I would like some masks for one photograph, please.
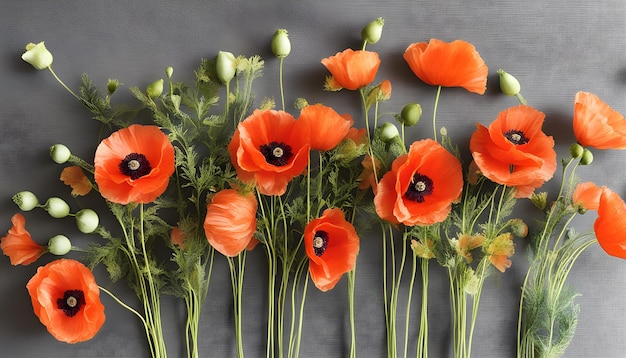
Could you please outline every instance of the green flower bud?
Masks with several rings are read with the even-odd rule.
[[[400,119],[401,123],[407,126],[412,126],[418,123],[422,115],[422,109],[420,104],[414,103],[409,103],[403,107],[401,112]]]
[[[99,222],[99,218],[97,213],[91,209],[83,209],[76,213],[75,217],[77,226],[79,230],[83,233],[88,234],[94,232],[98,226]]]
[[[399,137],[399,132],[397,128],[393,123],[387,122],[380,127],[380,135],[382,140],[386,142],[390,141],[391,140],[396,137]]]
[[[520,93],[521,86],[518,80],[513,76],[501,69],[497,70],[498,77],[499,75],[500,86],[502,93],[508,96],[514,96]]]
[[[13,196],[12,199],[18,206],[21,210],[25,211],[29,211],[33,209],[39,205],[38,198],[32,192],[28,191],[21,191]]]
[[[363,41],[369,43],[374,44],[379,41],[381,37],[384,24],[384,20],[381,16],[375,20],[369,23],[362,29],[361,34]]]
[[[70,252],[72,247],[70,240],[66,236],[62,235],[57,235],[49,240],[48,244],[48,248],[49,252],[55,255],[60,255],[58,256],[64,255]]]
[[[44,209],[47,211],[49,215],[55,218],[61,218],[65,217],[70,214],[70,209],[68,204],[62,199],[57,197],[50,197],[44,205]]]
[[[56,144],[50,147],[50,155],[53,161],[57,163],[58,164],[63,164],[67,162],[70,158],[71,156],[71,152],[68,147],[62,144]]]
[[[277,29],[272,38],[271,46],[272,52],[276,57],[282,59],[288,56],[291,50],[291,46],[287,30],[283,29]]]
[[[120,82],[116,79],[108,79],[107,84],[107,90],[109,94],[110,95],[111,95],[116,91],[119,86]]]
[[[439,131],[439,132],[442,137],[446,137],[448,135],[447,128],[445,127],[441,127]]]
[[[526,237],[528,233],[528,227],[526,223],[522,220],[518,218],[514,219],[510,219],[511,228],[511,232],[515,237],[522,238]]]
[[[51,66],[53,61],[53,57],[51,53],[47,50],[43,41],[36,44],[30,43],[26,45],[26,52],[22,55],[22,59],[33,66],[35,69],[40,70],[46,69]]]
[[[168,79],[171,79],[173,72],[173,68],[172,66],[168,66],[165,70],[166,74]]]
[[[573,159],[574,158],[581,158],[583,154],[584,150],[584,149],[580,144],[576,143],[575,143],[570,146],[570,153]]]
[[[581,165],[590,165],[593,161],[593,155],[591,151],[587,149],[584,149],[584,150],[581,157],[580,162]]]
[[[295,100],[295,105],[294,103],[295,108],[300,110],[303,109],[309,105],[308,101],[304,98],[300,97]]]
[[[223,84],[227,84],[232,80],[236,73],[236,58],[232,53],[223,51],[219,51],[216,60],[216,72],[219,79]]]
[[[158,97],[162,94],[164,81],[163,79],[160,79],[155,81],[148,85],[146,89],[146,93],[150,98],[154,98]]]

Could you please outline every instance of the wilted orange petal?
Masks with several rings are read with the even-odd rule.
[[[88,194],[92,190],[93,186],[82,170],[79,166],[70,166],[64,168],[61,173],[60,179],[65,184],[72,188],[71,196],[83,196]]]

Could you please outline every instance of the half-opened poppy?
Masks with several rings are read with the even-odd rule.
[[[578,184],[575,189],[572,195],[572,200],[574,204],[586,210],[597,210],[599,205],[600,197],[605,187],[599,187],[592,182],[584,182]]]
[[[623,115],[616,111],[594,94],[586,92],[578,92],[575,97],[573,125],[574,133],[579,143],[584,146],[588,146],[600,149],[626,149],[626,121]]]
[[[418,225],[425,226],[440,222],[446,219],[451,209],[451,203],[459,199],[463,188],[463,176],[461,164],[458,159],[437,142],[431,139],[426,139],[412,143],[408,153],[397,158],[392,164],[392,169],[383,176],[378,185],[374,200],[376,211],[380,218],[395,224],[400,223],[409,226]]]
[[[75,343],[85,341],[94,337],[105,321],[104,307],[99,298],[99,288],[91,271],[81,263],[75,260],[67,259],[54,260],[43,267],[38,268],[37,272],[30,280],[26,286],[30,295],[33,308],[40,321],[57,340],[69,343]]]
[[[482,174],[493,182],[515,188],[515,196],[519,198],[530,197],[534,190],[542,185],[553,176],[556,169],[556,155],[553,138],[542,133],[542,127],[545,115],[541,112],[531,107],[524,105],[519,105],[500,112],[496,120],[487,127],[477,123],[477,129],[472,135],[470,142],[470,148],[475,162]]]
[[[63,169],[60,176],[60,180],[65,184],[72,188],[71,195],[74,196],[83,196],[88,194],[92,190],[93,186],[92,184],[84,173],[81,167],[77,166],[68,166]]]
[[[136,203],[148,203],[153,201],[164,192],[168,185],[170,177],[174,171],[174,149],[167,136],[156,126],[132,125],[114,133],[99,144],[96,150],[94,162],[95,168],[95,180],[102,196],[109,201],[121,204]]]
[[[623,233],[626,232],[626,203],[620,198],[618,194],[605,187],[601,194],[598,209],[598,217],[594,224],[594,231],[598,242],[604,251],[609,255],[621,258],[626,258],[626,238]]]
[[[326,88],[332,90],[339,90],[343,88],[350,90],[355,90],[370,84],[374,79],[381,62],[377,53],[369,51],[348,49],[338,53],[334,56],[322,59],[321,62],[333,76],[327,79]]]
[[[233,257],[248,247],[256,229],[256,213],[258,205],[255,197],[253,193],[243,194],[234,189],[224,189],[214,195],[207,207],[207,213],[204,222],[204,228],[206,236],[210,244],[219,252],[226,256]]]
[[[310,140],[311,149],[322,151],[327,151],[335,147],[345,138],[353,124],[354,120],[348,115],[341,115],[329,107],[319,104],[306,106],[301,111],[298,121],[309,129],[305,130],[311,133]]]
[[[306,253],[309,259],[309,271],[312,279],[317,288],[323,291],[327,291],[333,288],[343,275],[353,269],[359,249],[359,239],[355,229],[349,222],[345,220],[343,212],[337,208],[324,210],[322,217],[310,221],[307,225],[304,232],[304,242]]]
[[[450,43],[435,39],[431,39],[428,43],[424,42],[414,43],[408,46],[403,57],[416,76],[429,85],[448,87],[461,87],[470,92],[481,94],[485,93],[488,73],[488,69],[484,61],[473,45],[463,40],[457,40]]]
[[[25,227],[26,221],[24,216],[19,213],[15,213],[11,219],[13,225],[11,229],[9,229],[7,235],[0,239],[0,247],[5,255],[9,257],[12,265],[28,265],[36,261],[41,255],[47,251],[46,247],[39,244],[33,240],[30,234]]]
[[[232,162],[237,172],[239,179],[247,183],[255,182],[260,193],[264,195],[281,195],[285,193],[288,183],[295,177],[304,172],[308,163],[310,149],[308,127],[299,123],[288,113],[283,111],[267,110],[255,110],[251,115],[239,124],[228,147]]]

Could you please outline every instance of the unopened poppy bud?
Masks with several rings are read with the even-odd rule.
[[[39,205],[38,198],[32,192],[28,191],[22,191],[12,196],[12,199],[19,208],[24,211],[29,211],[33,209]]]
[[[26,52],[22,55],[22,59],[33,66],[36,70],[42,70],[50,67],[53,61],[53,57],[51,53],[47,50],[43,41],[36,44],[32,43],[26,44]]]
[[[380,135],[382,140],[386,142],[390,141],[394,138],[399,136],[399,132],[397,128],[393,123],[387,122],[380,127]]]
[[[446,137],[448,133],[446,127],[441,127],[439,131],[441,136],[444,137]]]
[[[381,16],[375,20],[369,23],[362,29],[361,34],[363,42],[374,44],[379,41],[381,37],[384,24],[384,20]]]
[[[49,240],[48,244],[48,248],[49,252],[55,255],[60,255],[58,256],[64,255],[70,252],[72,247],[71,242],[66,236],[62,235],[56,235]]]
[[[534,193],[532,194],[530,199],[533,204],[538,208],[541,210],[545,210],[547,203],[547,192],[542,192],[538,193]]]
[[[216,72],[219,79],[223,84],[227,84],[232,80],[236,73],[236,58],[232,53],[224,51],[219,51],[216,60]]]
[[[53,161],[57,163],[58,164],[63,164],[67,162],[70,158],[71,156],[71,152],[68,147],[62,144],[56,144],[50,147],[50,155]]]
[[[68,204],[62,199],[57,197],[50,197],[44,205],[44,209],[47,211],[49,215],[55,218],[61,218],[65,217],[70,214],[70,209]]]
[[[146,93],[150,98],[154,98],[158,97],[162,94],[163,90],[164,80],[160,79],[155,81],[148,85],[146,89]]]
[[[584,149],[584,150],[581,157],[580,162],[581,165],[590,165],[593,161],[593,155],[591,151],[587,149]]]
[[[500,68],[497,72],[499,77],[500,87],[502,93],[508,96],[514,96],[520,94],[521,86],[519,82],[515,77],[501,69]]]
[[[171,66],[167,66],[169,67],[166,67],[165,71],[168,79],[171,79],[173,72],[173,67]]]
[[[575,143],[570,146],[570,153],[573,159],[574,158],[581,158],[583,154],[584,150],[584,149],[580,144],[576,143]]]
[[[528,232],[528,227],[526,223],[523,220],[519,219],[511,219],[510,222],[511,231],[514,236],[519,238],[523,238],[527,236]]]
[[[409,103],[403,107],[400,117],[401,122],[406,126],[412,126],[418,123],[421,118],[422,114],[422,109],[420,104],[414,103]]]
[[[99,222],[99,218],[97,214],[94,210],[90,209],[82,209],[76,213],[75,217],[77,226],[79,230],[83,233],[88,234],[94,232],[98,226]]]
[[[276,57],[281,59],[287,57],[291,50],[291,46],[287,30],[283,29],[277,29],[272,38],[271,46],[272,52]]]
[[[300,110],[308,106],[309,104],[307,100],[304,98],[300,97],[296,99],[294,105],[296,109]]]
[[[118,88],[120,83],[119,82],[117,79],[108,79],[107,84],[107,90],[109,95],[112,95],[117,89]]]

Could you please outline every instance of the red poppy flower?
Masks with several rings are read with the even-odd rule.
[[[121,204],[136,203],[147,203],[153,201],[164,192],[167,187],[170,177],[174,171],[174,149],[167,136],[157,126],[132,125],[114,133],[100,143],[96,150],[94,162],[95,168],[95,180],[102,196],[109,201]]]
[[[309,271],[312,279],[317,288],[323,291],[327,291],[333,288],[343,275],[353,269],[359,249],[359,239],[355,229],[349,222],[345,220],[343,212],[337,208],[325,210],[320,218],[311,220],[307,225],[304,232],[304,242],[306,253],[309,259]]]
[[[475,162],[483,175],[494,182],[516,188],[516,198],[529,197],[535,189],[541,186],[552,177],[556,169],[556,155],[553,138],[542,133],[542,126],[545,115],[533,108],[525,105],[520,105],[501,112],[495,121],[490,124],[488,128],[478,123],[477,128],[470,140],[470,148]]]
[[[331,108],[320,104],[316,104],[307,106],[303,108],[297,121],[308,128],[307,131],[312,134],[310,138],[311,149],[323,151],[327,151],[335,147],[345,138],[354,122],[352,118],[348,115],[341,116]]]
[[[85,341],[94,337],[101,327],[105,320],[104,308],[99,297],[99,288],[91,271],[81,263],[75,260],[65,259],[53,261],[42,267],[38,268],[37,272],[30,280],[26,286],[30,295],[33,308],[40,321],[57,340],[69,343],[75,343]]]
[[[605,187],[597,187],[594,183],[590,182],[584,182],[577,185],[573,193],[572,198],[573,203],[587,210],[597,210],[599,205],[600,197]]]
[[[321,62],[331,73],[332,77],[327,80],[327,88],[333,90],[339,90],[343,88],[350,90],[355,90],[370,84],[374,79],[381,62],[377,53],[369,51],[348,49],[338,53],[334,56],[322,59]]]
[[[72,188],[71,195],[74,196],[84,196],[88,194],[93,188],[92,184],[79,166],[68,166],[63,169],[60,176],[60,180],[65,184]]]
[[[214,195],[207,207],[207,212],[204,223],[204,227],[205,233],[210,244],[219,252],[226,256],[233,257],[248,247],[256,229],[256,220],[257,202],[255,196],[251,193],[244,195],[233,189],[224,189]]]
[[[434,86],[455,87],[464,87],[467,91],[479,94],[485,93],[488,73],[488,69],[485,63],[473,45],[462,40],[458,40],[448,43],[432,38],[429,43],[424,42],[414,43],[407,48],[404,54],[404,58],[416,76],[426,83]]]
[[[594,231],[598,242],[604,251],[609,255],[621,258],[626,258],[626,238],[623,233],[626,232],[626,204],[616,193],[606,187],[601,193],[598,209],[598,217],[594,224]]]
[[[264,195],[281,195],[285,193],[288,184],[292,178],[301,174],[307,167],[310,149],[308,128],[294,119],[290,114],[282,111],[266,110],[255,110],[251,115],[239,124],[228,147],[233,165],[236,169],[239,179],[245,182],[255,182],[260,193]]]
[[[408,153],[397,158],[392,164],[392,169],[383,176],[378,185],[374,200],[376,211],[381,218],[394,224],[401,223],[408,226],[419,225],[430,225],[445,220],[451,209],[451,204],[460,198],[463,187],[463,177],[461,165],[458,159],[444,148],[437,142],[431,139],[426,139],[412,143]]]
[[[587,92],[578,92],[575,97],[573,125],[574,133],[579,143],[584,146],[588,146],[600,149],[626,149],[626,122],[625,118],[595,95]]]
[[[26,230],[25,225],[26,223],[25,218],[21,213],[16,213],[11,219],[13,225],[6,235],[0,239],[0,247],[5,255],[9,257],[12,265],[28,265],[36,261],[41,255],[47,251],[47,248],[36,243],[31,237],[30,233]]]

